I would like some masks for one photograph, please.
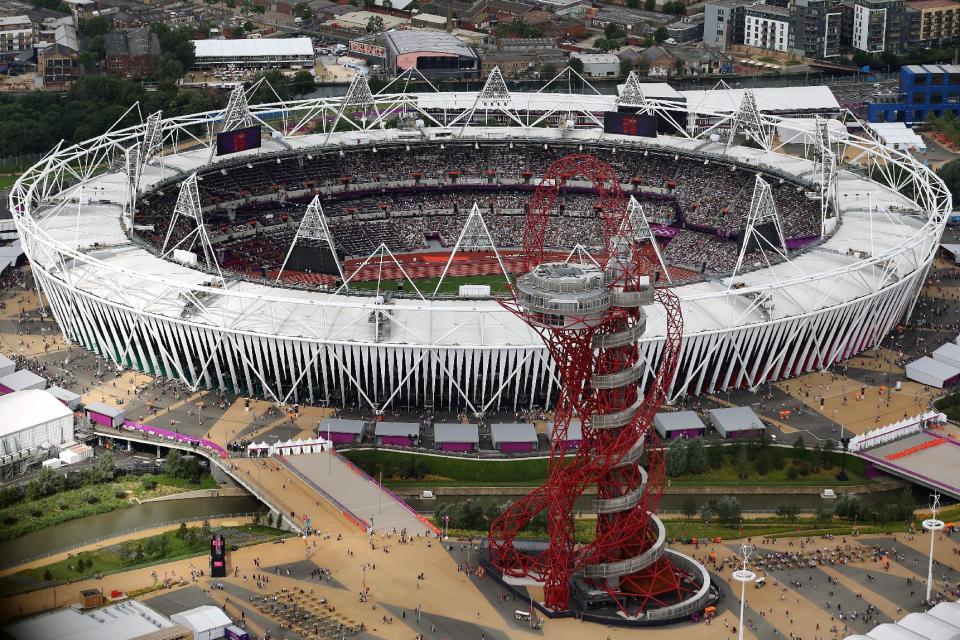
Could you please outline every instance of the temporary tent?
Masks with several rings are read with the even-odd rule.
[[[206,605],[171,615],[170,619],[174,622],[193,630],[195,640],[213,640],[225,637],[225,628],[232,624],[232,620],[220,608],[209,605]]]
[[[336,444],[348,444],[359,443],[362,439],[365,428],[365,424],[362,420],[350,419],[330,418],[322,421],[318,427],[318,433],[321,437],[326,436],[329,432],[329,439]]]
[[[103,426],[114,427],[118,427],[122,426],[125,418],[123,411],[110,405],[96,402],[85,403],[84,410],[88,418],[95,423]]]
[[[383,421],[385,422],[378,422],[375,426],[375,436],[378,445],[415,446],[419,438],[419,425],[415,423],[393,422]]]
[[[46,389],[47,392],[58,400],[71,410],[76,410],[80,403],[81,397],[80,395],[58,386],[52,386]]]
[[[40,376],[28,370],[23,369],[0,378],[0,393],[8,393],[18,391],[38,389],[42,390],[46,388],[47,384],[47,380]]]
[[[538,444],[537,435],[534,425],[530,423],[503,423],[490,425],[492,442],[494,448],[504,452],[525,452],[537,450]]]
[[[960,376],[960,368],[953,366],[930,357],[926,356],[907,364],[905,368],[907,377],[919,383],[938,388],[942,388],[954,384]]]
[[[16,370],[16,366],[14,361],[1,354],[0,355],[0,378],[8,375],[12,373]]]
[[[763,434],[765,427],[763,423],[752,409],[748,407],[729,407],[709,410],[709,418],[712,425],[723,438],[735,438],[754,437]]]

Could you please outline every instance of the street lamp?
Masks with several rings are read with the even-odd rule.
[[[935,492],[932,495],[932,502],[931,507],[932,517],[923,521],[922,527],[930,531],[930,545],[926,597],[926,601],[928,605],[931,601],[933,582],[933,577],[934,545],[936,532],[943,530],[945,526],[944,522],[936,518],[936,511],[939,506],[940,498],[939,493]]]
[[[733,579],[741,583],[741,599],[739,617],[738,640],[743,640],[744,634],[744,615],[746,588],[746,584],[753,581],[756,577],[755,573],[747,569],[747,562],[749,557],[755,549],[755,545],[743,543],[740,548],[742,559],[742,565],[740,569],[734,571],[732,575]]]
[[[444,539],[446,542],[449,538],[448,534],[449,518],[450,520],[449,514],[444,514],[443,518],[444,520]]]

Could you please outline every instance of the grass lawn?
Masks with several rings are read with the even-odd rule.
[[[451,486],[456,487],[485,486],[537,486],[546,480],[547,458],[500,461],[442,457],[384,450],[347,451],[343,454],[375,478],[383,470],[385,485],[395,488]],[[699,474],[687,474],[670,480],[671,486],[822,486],[839,487],[870,482],[864,476],[864,461],[848,455],[846,468],[849,480],[841,483],[835,479],[840,468],[826,469],[792,480],[787,475],[791,460],[780,470],[773,469],[763,477],[751,468],[747,479],[739,479],[734,465],[726,457],[722,467]],[[418,459],[424,465],[425,475],[419,480],[413,477],[412,466]]]
[[[503,275],[488,275],[449,277],[444,278],[439,293],[458,294],[460,285],[467,284],[490,285],[492,294],[507,292],[508,288]],[[413,279],[414,283],[423,295],[433,294],[439,278]],[[372,281],[350,282],[349,287],[364,290],[377,290],[377,280]],[[380,282],[380,291],[396,291],[398,280],[385,280]],[[410,286],[405,281],[405,292],[415,294]]]
[[[210,475],[204,476],[199,484],[192,484],[187,480],[160,475],[148,475],[137,478],[118,478],[116,482],[101,483],[59,492],[54,495],[34,500],[23,500],[0,510],[0,542],[23,536],[29,533],[79,518],[126,508],[133,504],[127,492],[140,499],[169,495],[202,488],[215,488],[217,484]],[[143,481],[152,478],[158,485],[150,492],[144,488]]]
[[[19,174],[0,174],[0,190],[5,190],[10,188],[19,177]]]
[[[98,573],[107,574],[122,572],[193,556],[203,555],[209,552],[209,536],[203,534],[199,527],[186,528],[186,535],[181,537],[178,531],[146,537],[84,553],[53,563],[0,578],[0,594],[5,596],[95,577]],[[280,530],[256,525],[215,529],[223,533],[228,545],[247,546],[293,535]],[[82,569],[77,569],[78,560],[82,561]],[[44,580],[48,570],[51,581]]]

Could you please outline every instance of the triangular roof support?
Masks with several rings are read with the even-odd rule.
[[[462,118],[463,122],[458,136],[462,135],[466,127],[470,125],[477,110],[490,111],[495,111],[505,114],[519,125],[524,127],[524,123],[512,108],[512,98],[499,67],[494,67],[490,73],[482,89],[478,93],[473,105],[454,120],[451,124]]]
[[[672,284],[672,279],[669,271],[661,252],[655,235],[650,226],[644,210],[635,197],[631,195],[628,203],[627,216],[630,223],[633,239],[636,244],[640,245],[644,242],[649,242],[654,252],[656,259],[667,282]]]
[[[386,244],[382,242],[344,281],[335,293],[340,293],[343,289],[348,289],[348,285],[351,280],[371,262],[376,259],[379,267],[377,292],[379,293],[382,280],[382,274],[385,262],[392,262],[399,270],[406,282],[409,282],[420,299],[424,300],[426,299],[393,253]]]
[[[237,128],[251,126],[252,120],[250,112],[249,105],[243,85],[237,85],[231,92],[224,112],[220,132],[230,131]]]
[[[197,173],[195,172],[181,183],[180,191],[161,251],[163,259],[182,246],[192,247],[196,243],[200,244],[204,259],[208,268],[216,270],[222,284],[224,279],[211,244],[204,222],[198,187]],[[191,220],[195,223],[195,227],[178,242],[168,250],[167,248],[177,223],[181,217]]]
[[[741,132],[747,137],[752,139],[764,149],[769,151],[770,143],[767,129],[763,123],[757,104],[756,97],[753,91],[747,90],[744,94],[738,109],[732,118],[726,143],[725,152],[729,150],[733,143],[735,136]]]
[[[310,240],[325,244],[336,262],[342,283],[346,280],[343,268],[337,255],[333,236],[329,228],[327,220],[319,200],[319,196],[314,196],[298,226],[297,231],[291,243],[285,258],[277,275],[276,282],[279,282],[284,269],[298,240]]]
[[[479,205],[475,202],[471,211],[467,218],[456,242],[450,254],[432,295],[436,296],[457,253],[462,250],[493,250],[502,272],[509,285],[510,279],[509,273],[505,265],[480,211]]]
[[[341,102],[340,107],[333,123],[328,130],[321,147],[325,147],[329,140],[330,136],[336,129],[341,120],[345,118],[350,119],[346,114],[349,108],[354,108],[365,114],[367,108],[373,108],[379,119],[380,114],[376,107],[376,103],[367,81],[366,76],[358,73],[353,79]],[[366,115],[361,115],[361,127],[365,129]]]
[[[635,70],[631,70],[624,84],[623,89],[616,103],[621,106],[628,106],[639,107],[643,109],[645,113],[649,113],[650,106],[644,94],[637,74]]]
[[[756,238],[760,250],[765,251],[761,245],[766,245],[784,259],[788,259],[788,252],[780,220],[772,194],[771,186],[757,174],[743,238],[736,265],[730,278],[730,286],[733,286],[735,277],[739,272],[752,239]],[[764,236],[756,231],[757,227],[769,223],[773,223],[777,234],[777,240],[779,244],[775,245]]]

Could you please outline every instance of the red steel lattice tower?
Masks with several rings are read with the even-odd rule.
[[[547,483],[508,507],[492,524],[488,539],[491,563],[506,577],[543,581],[545,606],[553,610],[569,609],[572,579],[576,574],[591,590],[602,590],[627,614],[677,603],[692,591],[687,576],[668,561],[664,527],[655,515],[664,484],[664,458],[652,424],[676,372],[681,345],[682,319],[678,299],[667,289],[653,290],[650,264],[634,237],[626,200],[612,167],[591,156],[576,153],[553,162],[531,199],[523,238],[528,271],[512,285],[512,298],[504,304],[541,335],[559,371],[561,382],[556,404]],[[604,244],[595,261],[544,262],[544,244],[550,215],[562,184],[574,178],[590,181],[598,195],[597,207],[603,218]],[[636,342],[647,326],[643,307],[656,299],[666,310],[666,334],[656,371],[649,371]],[[597,488],[592,510],[597,513],[596,538],[586,545],[575,541],[574,503],[591,485]],[[549,545],[541,554],[525,552],[514,544],[518,534],[539,514],[546,511]],[[566,437],[573,419],[580,419],[582,442],[573,456]],[[639,383],[652,374],[645,396],[639,392]],[[646,451],[646,470],[639,462]]]

